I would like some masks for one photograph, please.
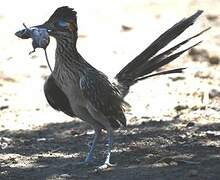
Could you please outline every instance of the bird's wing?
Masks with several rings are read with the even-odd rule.
[[[69,101],[67,97],[64,93],[59,87],[56,83],[56,82],[52,75],[50,75],[46,81],[44,85],[44,92],[47,100],[50,105],[55,109],[59,111],[61,111],[70,116],[73,117],[75,116],[71,108]]]
[[[118,128],[121,124],[125,126],[126,124],[126,119],[123,112],[123,100],[119,95],[117,89],[111,84],[106,76],[100,72],[90,71],[89,70],[80,80],[80,87],[85,98],[89,100],[89,101],[95,110],[100,112],[108,119],[110,123],[113,128]]]

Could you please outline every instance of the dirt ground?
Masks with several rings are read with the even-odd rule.
[[[183,2],[171,0],[145,1],[147,0],[128,1],[118,0],[117,2],[96,0],[90,2],[77,0],[73,2],[65,1],[54,1],[50,5],[41,0],[35,6],[24,0],[25,8],[20,4],[10,7],[12,0],[4,2],[0,10],[0,149],[0,180],[62,180],[69,179],[74,180],[89,179],[100,180],[105,179],[148,180],[188,180],[220,180],[220,53],[220,33],[220,0],[187,0]],[[92,137],[94,132],[87,124],[77,119],[73,119],[53,110],[46,102],[43,92],[43,84],[45,79],[50,73],[45,60],[43,52],[39,50],[30,56],[28,54],[31,50],[31,40],[23,41],[16,38],[13,33],[22,28],[23,21],[29,26],[44,22],[59,5],[68,5],[75,8],[78,12],[79,34],[78,49],[85,58],[96,67],[112,77],[127,63],[145,48],[162,32],[182,18],[190,15],[199,9],[203,9],[204,13],[198,20],[195,25],[188,30],[171,45],[209,26],[213,27],[196,41],[203,40],[202,44],[188,52],[166,67],[166,69],[173,67],[187,67],[186,71],[182,74],[151,78],[132,87],[130,93],[125,99],[133,107],[126,111],[128,126],[115,131],[112,162],[117,165],[102,172],[96,172],[97,166],[103,163],[106,153],[106,136],[105,131],[96,149],[94,166],[80,166],[78,162],[83,161],[88,151],[88,144]],[[52,38],[48,51],[50,61],[54,65],[54,56],[55,42]]]

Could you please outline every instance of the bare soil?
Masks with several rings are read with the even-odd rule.
[[[198,180],[220,180],[220,61],[219,48],[220,16],[219,12],[220,0],[206,0],[202,1],[190,0],[179,3],[173,0],[163,1],[145,1],[141,0],[133,2],[118,1],[118,3],[97,1],[86,8],[81,1],[76,1],[75,4],[67,3],[79,12],[80,34],[78,47],[83,56],[96,67],[112,77],[127,63],[134,57],[162,32],[182,18],[190,15],[198,9],[205,9],[204,13],[195,25],[177,40],[180,40],[211,25],[211,30],[201,37],[205,41],[200,45],[166,67],[166,69],[173,67],[188,67],[184,74],[172,75],[149,79],[134,86],[126,99],[131,104],[132,109],[126,111],[126,116],[128,120],[128,126],[115,131],[112,162],[117,165],[101,172],[95,170],[103,163],[106,155],[106,135],[105,131],[95,151],[95,164],[90,166],[82,166],[77,163],[83,161],[88,151],[88,144],[91,140],[94,133],[87,124],[77,119],[73,119],[53,110],[45,100],[42,87],[45,79],[49,74],[49,70],[45,63],[43,54],[40,50],[29,57],[28,53],[31,49],[31,41],[20,41],[12,34],[22,26],[18,14],[10,15],[5,10],[0,16],[1,34],[0,53],[0,180],[7,180],[56,180],[66,179],[77,180],[86,179],[105,180],[121,179],[132,180],[136,179],[165,180]],[[24,12],[20,15],[28,25],[33,25],[37,21],[42,23],[59,4],[56,0],[52,6],[47,5],[41,10],[46,12],[38,16],[35,8],[29,5],[27,13]],[[50,60],[53,64],[55,43],[53,39],[48,50]],[[6,10],[9,5],[5,4]]]

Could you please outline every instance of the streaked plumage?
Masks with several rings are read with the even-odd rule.
[[[157,55],[158,51],[162,49],[194,23],[194,22],[202,13],[202,11],[198,11],[193,15],[188,18],[185,18],[166,31],[138,56],[124,67],[115,77],[115,82],[111,83],[106,76],[91,65],[78,53],[76,46],[78,36],[77,31],[77,21],[76,12],[71,8],[65,6],[57,9],[51,17],[44,24],[35,27],[47,29],[50,36],[53,36],[57,42],[55,68],[45,83],[44,88],[46,97],[50,105],[55,109],[63,112],[72,117],[76,116],[89,123],[95,130],[95,136],[91,147],[85,161],[86,163],[90,163],[92,160],[92,156],[97,140],[100,135],[101,129],[105,129],[108,133],[109,141],[108,153],[104,165],[100,167],[101,169],[111,165],[110,163],[110,159],[112,144],[112,130],[120,127],[120,125],[126,126],[126,119],[123,110],[123,106],[125,103],[123,99],[129,91],[130,87],[139,81],[153,76],[174,73],[181,73],[184,68],[179,68],[152,74],[150,73],[171,62],[189,49],[200,43],[200,42],[190,47],[175,53],[178,48],[192,39],[198,36],[209,29],[207,29],[189,38],[164,52]],[[27,38],[26,33],[23,37]]]

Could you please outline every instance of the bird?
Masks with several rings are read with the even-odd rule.
[[[98,169],[105,169],[114,165],[110,162],[113,143],[113,132],[122,126],[126,126],[125,107],[129,105],[124,99],[129,92],[130,87],[141,81],[153,76],[175,73],[182,73],[185,68],[179,68],[163,71],[158,71],[162,67],[176,59],[185,52],[201,43],[200,41],[182,50],[177,51],[180,47],[208,30],[208,28],[188,38],[163,52],[159,53],[158,52],[186,30],[189,27],[194,24],[196,20],[204,11],[199,10],[189,17],[181,20],[163,33],[142,52],[120,70],[116,75],[112,82],[106,75],[88,63],[78,51],[76,46],[78,37],[77,12],[74,9],[67,6],[63,6],[56,9],[46,22],[40,25],[33,26],[36,28],[46,29],[49,36],[55,38],[57,46],[55,52],[55,63],[54,68],[46,80],[44,86],[44,91],[47,101],[55,110],[60,111],[71,117],[76,117],[90,124],[95,133],[87,155],[83,163],[88,165],[93,163],[93,154],[98,140],[103,130],[107,131],[108,144],[106,157],[104,163]]]

